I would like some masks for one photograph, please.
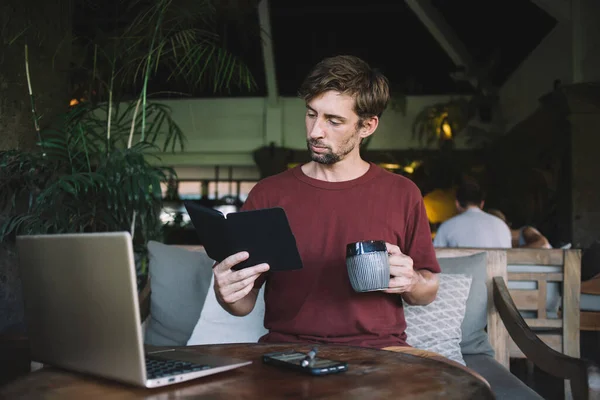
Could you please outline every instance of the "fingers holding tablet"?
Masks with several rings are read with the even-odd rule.
[[[264,263],[238,270],[231,269],[238,264],[246,260],[249,256],[248,252],[243,251],[232,255],[226,258],[221,262],[215,265],[213,269],[214,275],[214,283],[216,294],[226,303],[233,303],[245,297],[252,289],[257,278],[263,273],[269,270],[269,265]]]

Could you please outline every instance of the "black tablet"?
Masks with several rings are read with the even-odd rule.
[[[211,259],[220,262],[227,257],[241,251],[246,251],[250,254],[248,259],[232,268],[236,270],[268,262],[271,271],[279,271],[296,270],[302,268],[302,262],[297,248],[296,241],[283,208],[272,208],[228,213],[226,217],[220,212],[211,208],[205,207],[190,201],[184,201],[185,207],[202,244]]]

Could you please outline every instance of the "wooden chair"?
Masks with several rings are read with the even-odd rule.
[[[556,351],[575,358],[580,358],[580,318],[581,254],[580,250],[544,249],[507,249],[508,289],[513,300],[528,326],[532,329],[543,342]],[[509,344],[510,358],[526,358],[523,353],[512,340]],[[559,308],[553,314],[552,307],[548,303],[550,291],[554,294],[559,302]],[[518,288],[517,284],[531,285],[523,288]]]
[[[504,280],[500,277],[494,277],[493,282],[493,295],[496,308],[509,333],[511,338],[525,357],[540,369],[554,376],[568,381],[569,385],[565,384],[565,398],[584,399],[600,399],[600,388],[597,382],[600,380],[600,370],[597,366],[590,362],[563,354],[551,348],[534,333],[523,318],[512,299]]]
[[[579,275],[578,263],[580,253],[576,250],[552,250],[546,255],[540,255],[535,249],[533,252],[496,249],[472,249],[438,248],[435,253],[439,257],[456,257],[467,256],[483,252],[487,252],[488,322],[487,330],[490,342],[495,352],[495,359],[510,370],[510,348],[512,343],[516,350],[540,369],[557,378],[566,380],[570,383],[565,385],[565,397],[579,399],[600,399],[600,388],[589,383],[600,379],[600,372],[595,364],[579,359],[579,334],[571,329],[575,319],[579,323]],[[573,310],[576,303],[576,315],[571,317],[563,316],[561,324],[552,323],[566,330],[563,336],[577,341],[576,356],[556,351],[538,337],[522,316],[512,297],[513,291],[509,291],[506,283],[511,275],[507,271],[508,262],[523,262],[535,265],[546,263],[553,265],[562,265],[564,270],[563,274],[542,277],[538,276],[526,276],[544,282],[553,278],[567,283],[563,298],[563,309]],[[538,287],[537,300],[543,298],[545,311],[545,296],[540,295],[544,285],[543,283]],[[575,354],[575,349],[568,343],[564,343],[566,350]],[[533,325],[544,324],[541,322],[533,322]],[[512,276],[518,278],[525,278],[525,276]],[[522,294],[516,296],[522,298]]]

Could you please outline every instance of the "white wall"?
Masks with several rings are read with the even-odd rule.
[[[572,68],[572,31],[571,24],[567,22],[559,22],[550,34],[545,37],[542,41],[509,78],[500,90],[500,106],[501,114],[499,124],[507,131],[519,122],[531,114],[538,106],[538,99],[543,95],[552,91],[554,79],[560,79],[563,84],[571,84],[573,75]]]
[[[279,145],[294,149],[306,149],[304,120],[305,106],[301,99],[293,98],[280,98],[278,106],[269,106],[266,98],[229,98],[227,99],[197,99],[165,100],[159,102],[171,107],[173,117],[186,135],[185,151],[181,153],[165,153],[160,155],[162,163],[172,165],[254,165],[251,151],[274,142]],[[426,106],[450,100],[453,96],[409,96],[406,102],[406,114],[391,108],[385,112],[369,148],[374,149],[403,149],[420,147],[419,143],[411,138],[413,121],[418,113]],[[462,143],[457,143],[457,147],[462,147]]]

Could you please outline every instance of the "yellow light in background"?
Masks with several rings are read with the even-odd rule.
[[[417,169],[422,163],[422,161],[414,161],[410,163],[412,164],[406,165],[403,169],[406,173],[410,174],[414,173],[415,169]]]
[[[74,106],[78,104],[79,104],[79,100],[74,98],[75,99],[71,99],[69,104],[70,106]]]
[[[442,135],[443,123],[447,120],[448,116],[448,112],[443,112],[434,117],[433,123],[435,127],[436,125],[436,135],[439,139]]]
[[[288,163],[287,166],[288,169],[291,169],[299,165],[299,163]]]
[[[434,224],[442,222],[456,215],[455,196],[455,189],[436,189],[426,195],[423,200],[429,221]]]
[[[401,168],[401,165],[392,163],[382,163],[378,164],[380,167],[388,170],[396,170]]]
[[[447,120],[444,120],[441,126],[442,132],[443,132],[443,136],[442,138],[447,140],[452,138],[452,128],[450,124],[449,124]]]

